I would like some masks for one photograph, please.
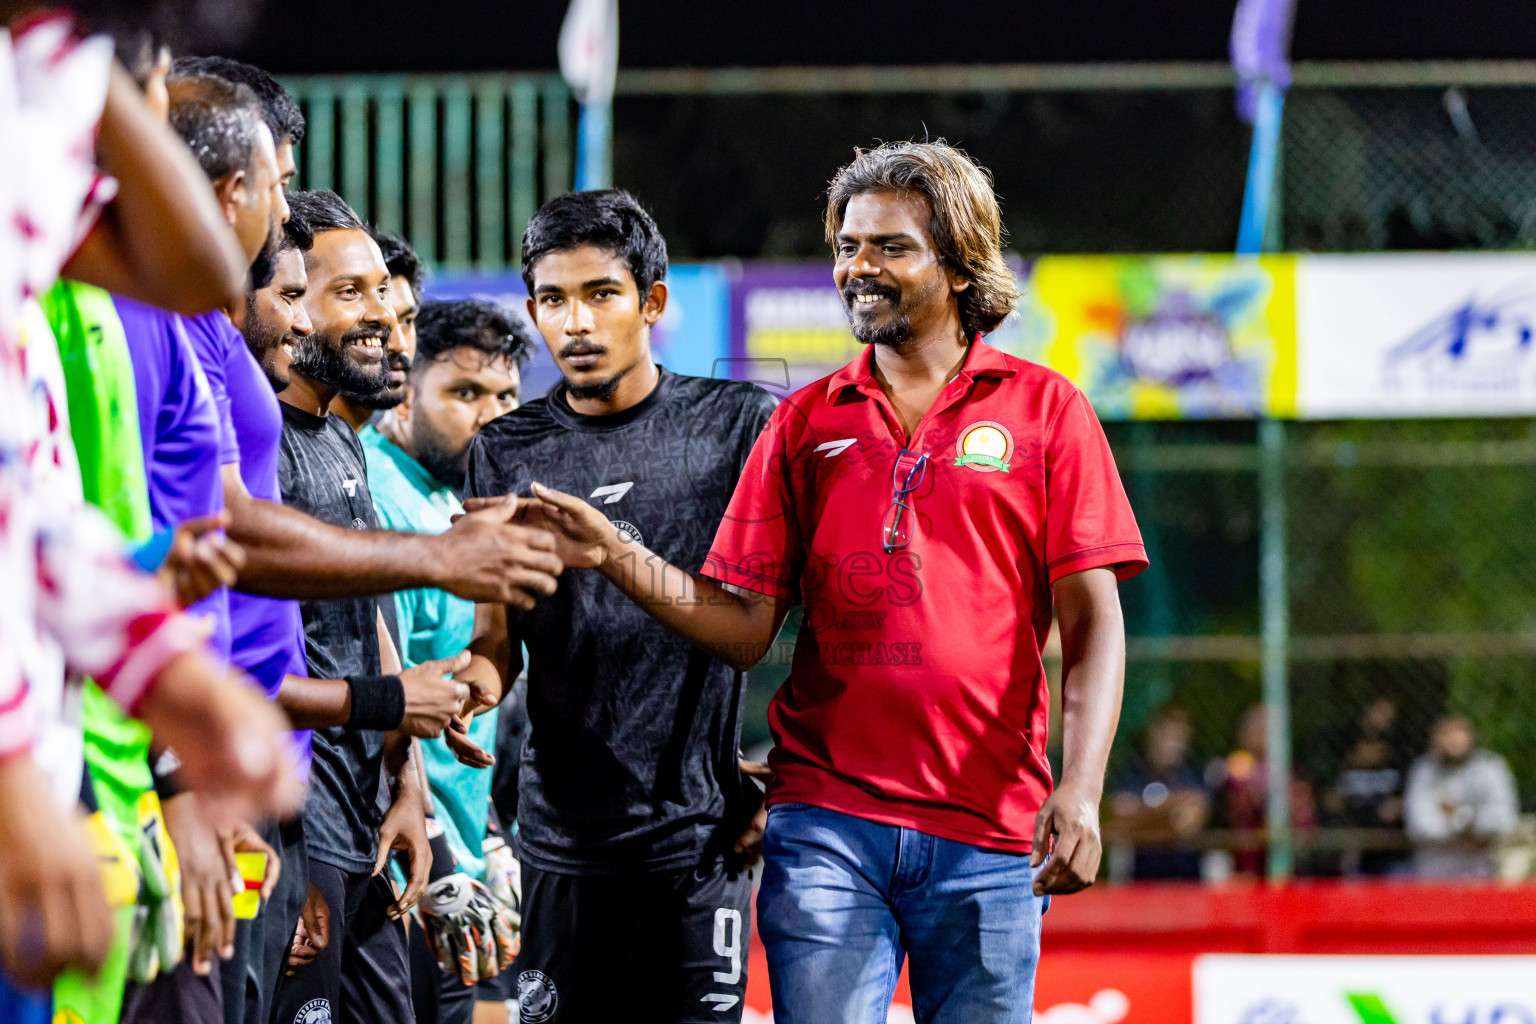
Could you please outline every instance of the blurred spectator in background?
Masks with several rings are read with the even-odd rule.
[[[1201,775],[1190,758],[1191,728],[1186,710],[1167,705],[1154,713],[1146,729],[1142,748],[1129,754],[1113,781],[1111,804],[1113,831],[1117,838],[1136,845],[1133,873],[1135,879],[1199,879],[1202,853],[1197,849],[1172,849],[1173,845],[1198,833],[1209,819],[1210,804]]]
[[[1423,878],[1490,878],[1494,876],[1494,846],[1517,828],[1518,806],[1513,777],[1503,757],[1477,747],[1473,724],[1463,715],[1447,715],[1437,722],[1431,735],[1429,751],[1415,761],[1409,774],[1406,796],[1406,826],[1414,847],[1414,872]]]
[[[1218,810],[1221,822],[1234,830],[1259,832],[1266,826],[1268,777],[1267,754],[1267,708],[1262,704],[1253,704],[1244,713],[1238,729],[1238,749],[1213,765],[1206,778],[1218,795]],[[1305,781],[1293,776],[1290,789],[1292,826],[1298,828],[1310,828],[1316,826],[1316,811],[1311,788]],[[1263,876],[1265,867],[1265,844],[1260,836],[1234,852],[1234,868],[1240,874]]]
[[[1355,726],[1355,733],[1338,744],[1344,756],[1336,779],[1324,795],[1324,808],[1328,823],[1346,828],[1399,830],[1403,827],[1403,815],[1406,750],[1397,731],[1398,705],[1392,698],[1383,696],[1369,702]],[[1377,875],[1392,873],[1405,859],[1396,849],[1364,849],[1346,851],[1342,873]]]

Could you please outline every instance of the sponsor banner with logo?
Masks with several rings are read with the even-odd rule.
[[[1244,260],[1230,255],[1144,256],[1047,256],[1014,265],[1023,292],[1019,308],[988,339],[995,347],[1062,372],[1082,388],[1104,420],[1293,417],[1312,419],[1536,414],[1536,255],[1509,253],[1464,254],[1276,255]],[[782,264],[681,264],[670,268],[668,308],[652,334],[656,359],[677,372],[756,381],[780,396],[837,370],[862,352],[849,330],[829,261]],[[436,277],[427,289],[432,298],[485,295],[522,313],[527,296],[520,276],[461,274]],[[540,395],[559,378],[547,354],[540,351],[526,373],[525,395]]]
[[[1026,278],[1015,337],[993,342],[1011,353],[1052,367],[1079,384],[1103,419],[1247,418],[1262,414],[1294,415],[1296,399],[1295,257],[1282,255],[1243,260],[1223,255],[1043,257],[1034,261]]]
[[[1162,257],[1043,257],[1015,266],[1023,295],[1019,310],[987,338],[998,349],[1056,368],[1083,388],[1103,419],[1237,418],[1269,413],[1290,416],[1295,405],[1295,346],[1294,257],[1278,256],[1240,262],[1227,255]],[[844,304],[832,281],[829,264],[747,264],[734,271],[731,293],[731,356],[738,362],[730,375],[795,389],[833,372],[858,356],[862,348],[849,331]]]
[[[1536,1024],[1536,956],[1305,956],[1211,955],[1197,958],[1194,969],[1195,1024]]]
[[[1299,400],[1303,417],[1325,418],[1531,415],[1536,409],[1536,255],[1507,253],[1310,256],[1300,259],[1297,281],[1297,329],[1300,342]]]

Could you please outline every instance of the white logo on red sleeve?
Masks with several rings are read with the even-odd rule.
[[[821,443],[812,451],[817,452],[826,451],[825,458],[831,458],[841,454],[856,443],[857,438],[845,438]]]

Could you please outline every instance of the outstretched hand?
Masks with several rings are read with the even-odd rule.
[[[466,515],[511,507],[515,508],[514,520],[528,527],[537,529],[553,539],[556,554],[564,565],[571,568],[600,568],[612,550],[623,543],[618,531],[601,512],[584,500],[534,482],[531,498],[520,498],[512,495],[467,498],[463,503]]]
[[[176,527],[170,547],[158,573],[163,582],[175,593],[178,605],[187,608],[220,588],[234,586],[246,562],[245,550],[222,534],[230,520],[226,510],[214,514],[187,519]]]
[[[508,604],[523,610],[532,610],[537,598],[554,593],[563,565],[554,551],[555,543],[549,532],[514,522],[520,510],[516,497],[466,502],[466,514],[455,518],[450,529],[437,537],[441,588],[470,601]]]
[[[528,524],[547,530],[556,536],[557,549],[566,565],[581,568],[599,568],[623,542],[622,535],[603,513],[583,499],[554,489],[534,481],[531,486],[533,498],[524,504],[523,517]]]
[[[152,688],[134,711],[151,729],[160,746],[173,748],[181,764],[179,771],[187,786],[200,792],[209,822],[217,828],[260,815],[282,818],[298,810],[304,794],[293,774],[285,735],[292,727],[284,715],[260,690],[238,673],[220,667],[199,651],[176,656],[163,667]]]

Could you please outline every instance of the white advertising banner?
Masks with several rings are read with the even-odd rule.
[[[1309,256],[1298,258],[1296,273],[1297,413],[1304,418],[1491,416],[1536,414],[1536,254],[1500,253]]]
[[[1326,956],[1210,955],[1196,958],[1194,969],[1194,1024],[1536,1024],[1536,956]]]

